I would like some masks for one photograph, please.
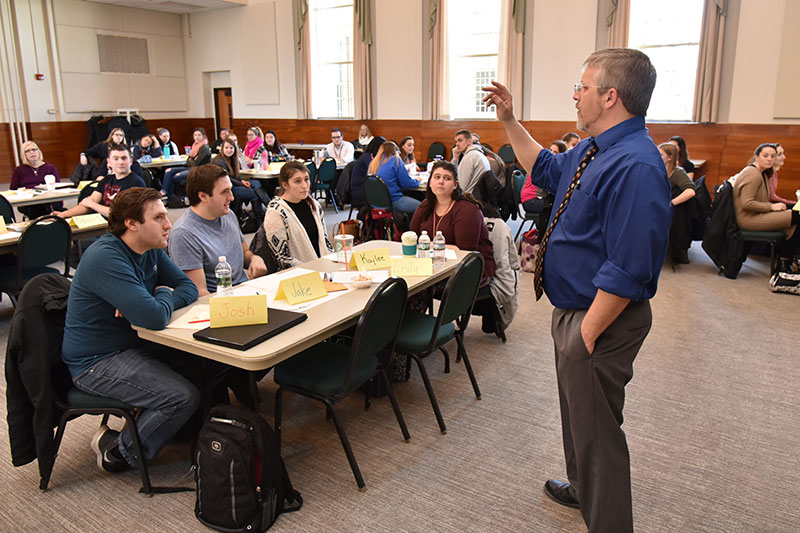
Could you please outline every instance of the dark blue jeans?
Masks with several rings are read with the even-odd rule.
[[[200,393],[196,387],[174,369],[182,355],[191,364],[190,356],[149,344],[120,352],[99,362],[79,376],[73,378],[76,387],[88,393],[120,400],[134,406],[143,408],[137,421],[137,425],[145,461],[149,462],[172,438],[197,409],[200,404]],[[136,460],[129,431],[123,431],[119,438],[119,450],[129,464],[135,466]],[[195,366],[200,367],[199,361],[195,361]]]
[[[265,207],[258,196],[255,191],[261,187],[260,181],[254,179],[249,181],[252,187],[240,186],[234,186],[232,191],[234,198],[230,208],[238,215],[241,214],[241,208],[244,202],[250,202],[254,214],[262,220],[265,212]]]
[[[185,183],[188,177],[189,169],[185,167],[173,167],[166,170],[162,186],[162,191],[166,194],[167,198],[171,198],[174,193],[176,183]]]

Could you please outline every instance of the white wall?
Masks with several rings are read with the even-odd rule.
[[[211,97],[204,89],[203,73],[229,70],[235,118],[297,118],[297,88],[295,72],[294,17],[291,0],[251,0],[250,5],[191,14],[188,22],[189,31],[184,40],[191,117],[207,116],[204,103]]]
[[[374,2],[376,23],[373,29],[373,44],[375,59],[374,83],[376,88],[376,96],[373,106],[376,117],[382,119],[423,119],[423,71],[426,67],[427,59],[423,57],[423,28],[421,24],[423,4],[422,0],[403,0],[402,2],[380,1]]]

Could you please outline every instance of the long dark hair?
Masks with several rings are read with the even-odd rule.
[[[689,158],[687,146],[685,140],[680,136],[672,136],[667,140],[676,142],[678,147],[678,165],[683,166]]]
[[[754,166],[755,158],[766,148],[771,148],[775,150],[777,155],[777,144],[773,143],[761,143],[756,149],[753,156],[749,160],[748,164]],[[765,170],[762,174],[764,176],[768,179],[772,177],[774,170],[775,169],[771,167]]]
[[[220,146],[220,152],[216,157],[222,158],[222,160],[226,162],[230,172],[230,177],[234,179],[239,179],[239,159],[238,155],[239,150],[237,144],[228,138],[226,138]],[[234,149],[234,153],[230,158],[224,155],[224,147],[226,144],[231,145]]]
[[[264,143],[263,145],[267,151],[273,154],[280,155],[280,150],[282,146],[278,139],[276,133],[272,130],[266,130],[264,133]],[[266,134],[272,134],[275,140],[274,144],[270,146],[266,140]]]
[[[465,200],[475,204],[482,209],[482,204],[469,193],[464,193],[458,183],[457,169],[455,165],[447,161],[441,160],[437,160],[433,165],[430,174],[432,176],[435,170],[440,168],[452,174],[456,182],[456,187],[451,197],[454,201]],[[437,198],[431,189],[431,181],[429,176],[428,182],[426,187],[425,198],[418,207],[421,211],[423,220],[427,220],[432,214],[437,202]]]

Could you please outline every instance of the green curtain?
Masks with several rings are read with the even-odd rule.
[[[428,30],[429,36],[431,39],[433,35],[433,30],[436,23],[438,7],[439,7],[439,0],[430,0],[429,5],[429,26]]]
[[[308,0],[294,0],[296,16],[297,32],[297,49],[300,50],[301,46],[302,36],[302,32],[305,22],[308,9]]]
[[[354,7],[358,20],[358,28],[360,32],[360,37],[362,42],[369,46],[372,44],[371,25],[371,6],[370,8],[371,0],[354,0]]]
[[[515,28],[517,33],[524,33],[525,24],[526,0],[514,0],[512,9],[513,17],[515,21]]]

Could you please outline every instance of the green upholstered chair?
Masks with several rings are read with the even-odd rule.
[[[59,272],[54,268],[46,266],[60,261],[64,263],[64,276],[69,275],[69,250],[71,243],[71,228],[65,220],[55,215],[45,215],[34,220],[23,230],[17,245],[17,264],[0,268],[0,291],[9,295],[13,304],[16,305],[16,299],[26,282],[38,274]]]
[[[275,411],[275,430],[279,445],[281,440],[282,394],[286,390],[323,402],[333,421],[359,489],[363,491],[365,484],[342,424],[334,409],[334,405],[363,385],[379,375],[384,382],[397,420],[406,441],[411,439],[384,366],[379,359],[379,354],[388,354],[387,367],[391,364],[396,338],[404,313],[408,291],[406,283],[402,278],[389,278],[379,286],[369,300],[357,324],[351,346],[326,341],[316,345],[275,366],[274,380],[280,386],[276,392]]]
[[[445,286],[437,316],[410,311],[405,315],[397,340],[396,350],[411,357],[417,364],[442,434],[446,432],[446,427],[424,364],[423,359],[440,349],[445,356],[445,372],[449,372],[449,356],[444,346],[453,339],[457,341],[458,360],[463,359],[477,399],[482,397],[464,345],[463,333],[467,327],[472,309],[483,273],[483,258],[478,252],[472,252],[463,259],[462,263],[453,274]],[[408,364],[406,378],[408,379],[411,368]]]
[[[369,208],[368,223],[366,234],[368,241],[377,237],[380,233],[374,233],[376,225],[383,225],[383,239],[388,240],[392,240],[393,219],[393,210],[391,196],[387,186],[382,179],[374,175],[369,175],[365,181],[364,186],[366,204]]]
[[[427,155],[427,161],[431,161],[435,159],[435,157],[439,156],[444,158],[445,154],[445,147],[443,143],[436,141],[431,144],[428,150]]]
[[[499,148],[498,154],[505,164],[510,165],[514,163],[516,158],[513,148],[510,144],[504,144]]]
[[[338,204],[332,184],[336,176],[336,161],[332,158],[326,158],[320,165],[316,175],[316,180],[312,183],[315,185],[311,188],[316,192],[323,191],[327,202],[328,198],[333,202],[336,213],[338,213]]]
[[[782,231],[750,231],[740,230],[741,236],[745,242],[765,242],[769,244],[770,248],[770,276],[778,270],[778,258],[776,252],[776,245],[785,239],[785,233]]]

